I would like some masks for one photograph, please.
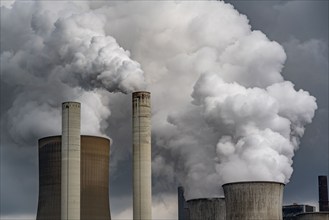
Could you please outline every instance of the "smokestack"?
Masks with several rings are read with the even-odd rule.
[[[187,201],[189,212],[190,215],[189,220],[225,220],[225,199],[223,198],[202,198],[198,199],[194,199],[190,200]]]
[[[151,208],[152,202],[151,179],[151,117],[150,92],[141,91],[132,93],[133,115],[133,220],[152,220],[152,215]]]
[[[226,220],[260,220],[269,219],[282,220],[282,206],[283,192],[284,184],[277,182],[266,182],[257,181],[253,182],[242,182],[228,183],[223,185],[226,207]]]
[[[179,186],[178,189],[178,220],[187,220],[185,215],[186,213],[186,209],[185,211],[186,205],[186,201],[184,195],[184,188],[181,186]]]
[[[329,211],[328,193],[328,187],[327,180],[327,176],[318,176],[318,180],[319,194],[319,211]]]
[[[80,156],[81,152],[80,139],[80,103],[74,102],[64,102],[62,105],[62,134],[61,149],[62,153],[61,168],[61,220],[80,220]]]

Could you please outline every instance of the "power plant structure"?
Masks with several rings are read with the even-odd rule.
[[[132,94],[133,124],[133,220],[152,220],[152,194],[151,171],[151,113],[150,92],[141,91],[139,92],[135,92]]]
[[[325,211],[329,211],[328,191],[328,189],[327,176],[318,176],[318,180],[319,194],[319,210],[320,212]]]
[[[74,102],[66,102],[62,104],[62,128],[61,171],[61,219],[63,220],[80,219],[80,204],[81,200],[80,193],[80,158],[81,153],[80,134],[80,123],[81,119],[80,108],[80,103]]]
[[[296,215],[303,213],[310,212],[315,212],[316,210],[317,209],[313,206],[302,204],[295,204],[297,203],[290,205],[284,205],[282,208],[283,216],[283,220],[295,220],[297,219]]]
[[[329,220],[329,212],[312,212],[310,213],[303,213],[299,214],[296,216],[296,220]]]
[[[37,216],[37,220],[92,220],[110,220],[109,195],[109,168],[110,140],[106,138],[94,136],[80,135],[80,103],[72,102],[65,102],[62,106],[62,135],[47,137],[39,139],[39,194]]]
[[[111,141],[107,138],[95,136],[81,135],[80,102],[63,102],[62,107],[62,135],[46,137],[39,139],[39,197],[37,215],[37,220],[111,220],[109,196],[109,161]],[[200,198],[185,201],[183,186],[178,188],[179,220],[275,220],[283,220],[282,209],[283,190],[284,184],[279,182],[263,181],[251,181],[247,182],[237,182],[227,183],[222,186],[224,191],[225,198]],[[132,148],[133,158],[133,220],[152,220],[152,192],[151,169],[151,107],[150,92],[140,91],[132,93],[132,106],[133,144]],[[311,206],[303,206],[302,212],[295,212],[288,220],[329,220],[328,188],[326,176],[319,176],[319,204],[320,212],[314,212]]]
[[[226,220],[260,220],[269,219],[282,220],[282,205],[284,184],[279,182],[255,181],[250,182],[237,182],[224,184],[223,186],[225,198],[226,210]]]
[[[110,140],[102,137],[80,135],[80,103],[76,102],[64,102],[62,105],[62,135],[47,137],[39,139],[39,196],[37,216],[37,220],[110,220],[109,195],[109,166]],[[150,93],[145,91],[141,91],[132,93],[133,125],[133,218],[136,220],[152,220],[151,160],[151,114]]]
[[[188,213],[188,208],[187,203],[185,199],[184,192],[184,187],[180,186],[178,188],[178,220],[189,220]]]
[[[188,216],[189,216],[189,220],[225,220],[226,218],[225,199],[223,198],[200,198],[198,199],[192,199],[187,201],[189,213]]]

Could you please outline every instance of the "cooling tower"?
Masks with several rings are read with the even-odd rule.
[[[187,201],[189,212],[189,220],[225,220],[225,199],[223,198],[203,198],[201,199],[195,199],[189,200]]]
[[[328,191],[327,177],[328,176],[318,176],[318,180],[319,194],[319,211],[329,211]]]
[[[81,188],[80,219],[83,220],[110,220],[109,197],[109,163],[110,141],[105,138],[93,136],[81,136],[81,175],[80,184]],[[61,219],[61,136],[54,136],[52,137],[46,137],[39,140],[39,196],[37,216],[37,220],[57,220]]]
[[[74,102],[66,102],[62,104],[62,148],[61,155],[62,153],[61,174],[61,220],[80,220],[80,202],[81,198],[80,193],[80,156],[81,152],[80,148],[80,103]]]
[[[132,93],[133,123],[133,191],[133,220],[151,220],[152,218],[151,207],[152,203],[151,180],[151,117],[150,94],[149,92],[140,91]]]
[[[329,220],[329,212],[314,212],[312,213],[303,213],[299,214],[296,216],[296,220]]]
[[[226,207],[226,220],[262,220],[266,219],[277,220],[282,220],[282,206],[283,192],[284,184],[277,182],[266,182],[256,181],[254,182],[242,182],[228,183],[223,185]]]

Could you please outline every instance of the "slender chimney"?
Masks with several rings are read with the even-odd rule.
[[[186,205],[186,201],[184,195],[184,188],[181,186],[179,186],[178,189],[178,220],[186,220],[185,214],[186,210],[185,211]]]
[[[80,220],[80,156],[81,152],[80,139],[80,103],[74,102],[64,102],[62,105],[62,130],[61,153],[62,157],[61,162],[61,220]]]
[[[328,187],[327,180],[327,176],[318,176],[319,195],[319,211],[329,211],[328,193]]]
[[[151,178],[151,117],[150,92],[140,91],[132,93],[133,115],[133,220],[152,220],[152,201]]]

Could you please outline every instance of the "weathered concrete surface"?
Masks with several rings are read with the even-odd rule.
[[[201,199],[195,199],[189,200],[187,201],[189,213],[189,220],[225,220],[225,199],[223,198],[203,198]]]
[[[66,102],[62,104],[62,153],[61,176],[61,220],[80,220],[80,156],[81,152],[80,139],[80,103],[74,102]]]
[[[152,220],[152,206],[151,173],[151,116],[150,93],[148,92],[141,91],[133,93],[132,97],[133,111],[133,220]]]
[[[94,136],[88,136],[82,135],[81,138],[81,213],[81,220],[110,220],[111,218],[110,214],[109,193],[109,169],[110,147],[110,139]]]
[[[296,219],[299,220],[329,220],[329,212],[315,212],[313,213],[306,213],[298,214]]]
[[[223,186],[225,198],[226,208],[226,220],[270,220],[282,220],[282,206],[283,192],[284,184],[276,182],[264,182],[257,181],[253,182],[240,182],[224,184]]]
[[[81,220],[110,220],[109,195],[109,162],[110,140],[106,138],[94,136],[89,136],[81,135],[81,177],[80,181],[81,189],[81,201],[80,216]],[[61,220],[61,136],[52,136],[50,137],[46,137],[39,140],[39,196],[37,216],[37,220]]]

